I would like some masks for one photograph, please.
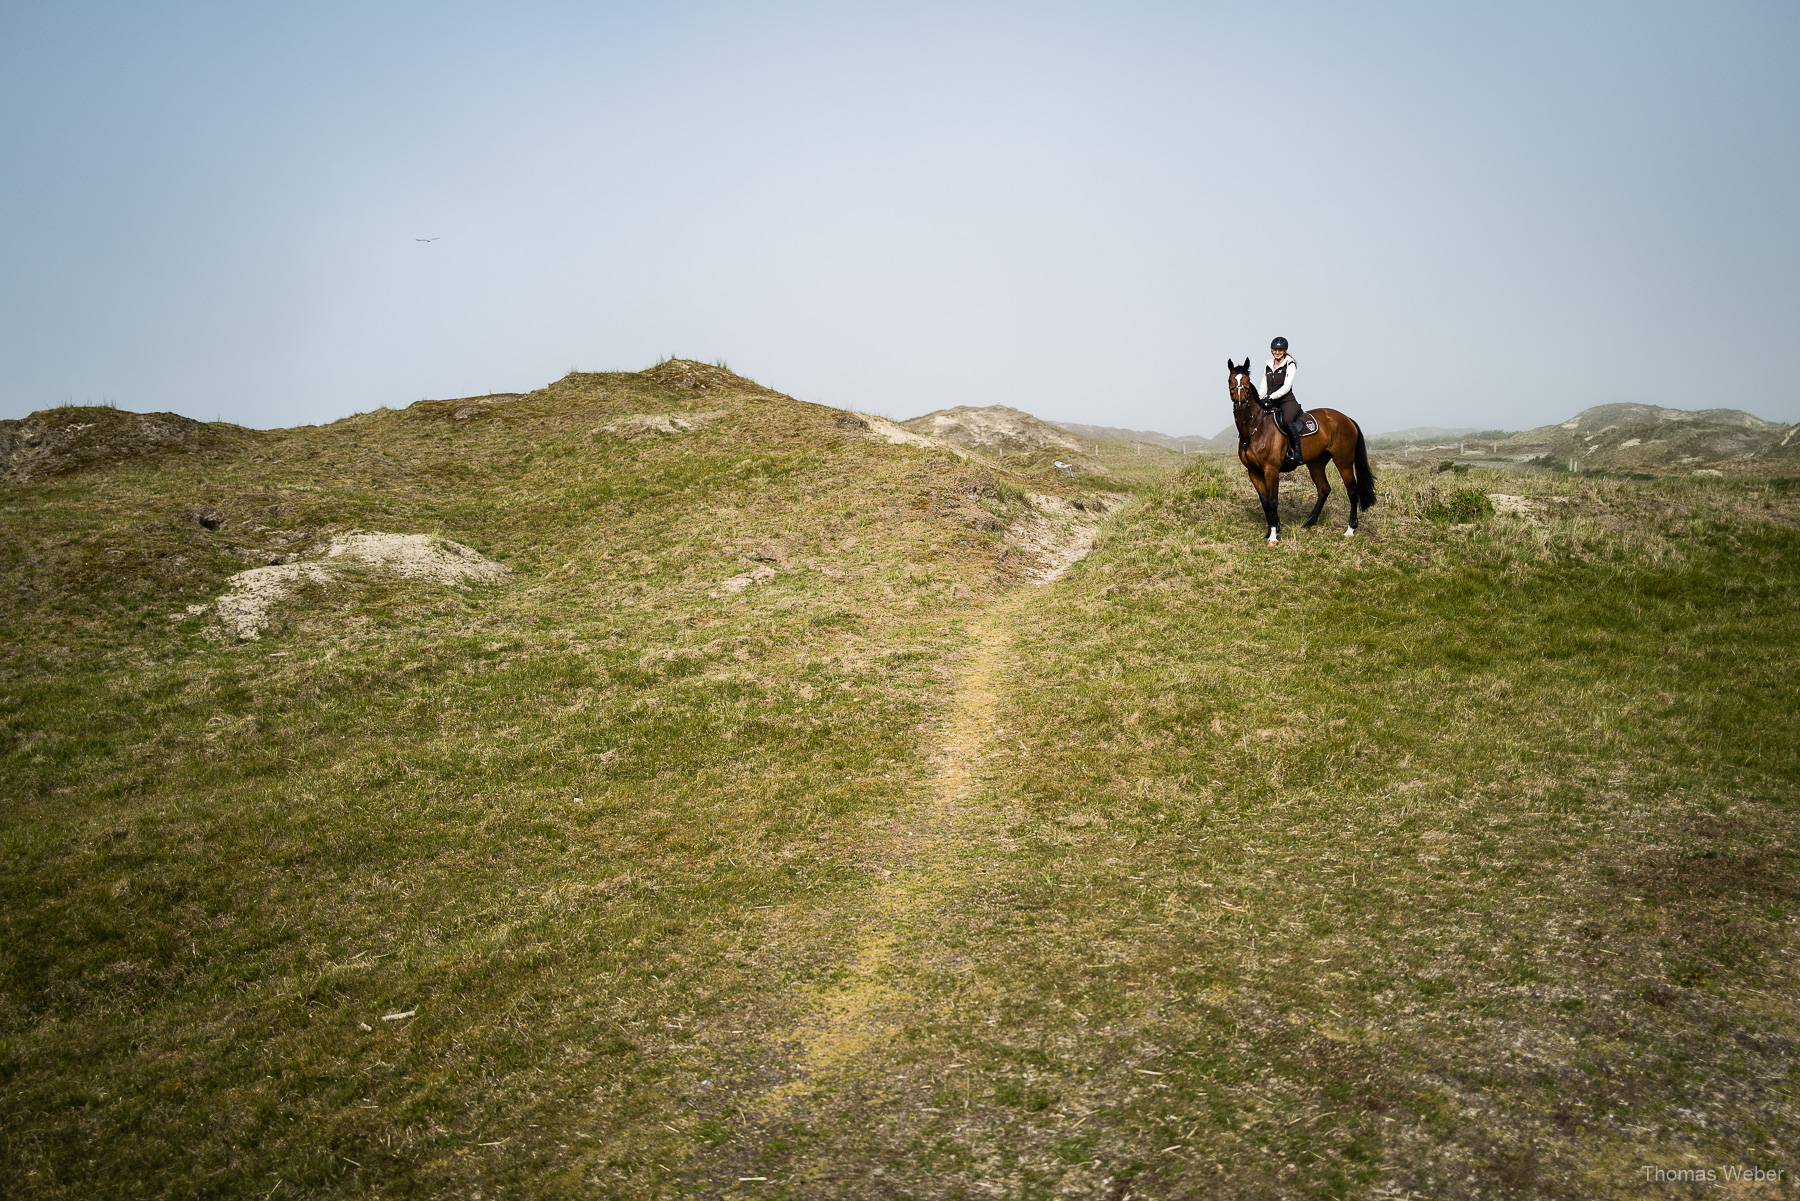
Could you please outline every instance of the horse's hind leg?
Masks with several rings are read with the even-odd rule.
[[[1350,510],[1348,526],[1344,533],[1344,537],[1353,537],[1357,531],[1359,510],[1357,482],[1354,477],[1353,461],[1346,457],[1334,455],[1334,462],[1344,483],[1350,504]]]
[[[1330,495],[1331,489],[1325,471],[1323,462],[1308,463],[1309,470],[1317,491],[1317,500],[1302,528],[1310,528],[1316,524]]]

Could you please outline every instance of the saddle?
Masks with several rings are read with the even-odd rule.
[[[1288,428],[1280,423],[1279,409],[1271,406],[1268,411],[1275,417],[1284,439],[1287,443],[1287,450],[1279,467],[1279,471],[1284,474],[1301,466],[1303,461],[1299,454],[1299,443],[1287,438]],[[1318,422],[1314,416],[1303,411],[1298,422],[1302,438],[1319,433]]]
[[[1302,432],[1302,436],[1309,436],[1319,433],[1319,428],[1317,420],[1311,413],[1303,411],[1300,418]],[[1279,424],[1280,406],[1264,402],[1263,406],[1265,411],[1276,417]],[[1286,427],[1281,425],[1282,432],[1286,434]]]

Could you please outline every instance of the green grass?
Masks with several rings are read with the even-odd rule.
[[[679,362],[634,375],[577,376],[461,420],[454,400],[251,438],[233,455],[132,462],[0,492],[0,733],[0,1178],[10,1196],[101,1196],[1362,1196],[1382,1184],[1437,1195],[1643,1196],[1642,1163],[1795,1165],[1796,1011],[1796,497],[1731,481],[1458,475],[1456,484],[1540,495],[1539,516],[1434,523],[1430,469],[1386,475],[1362,538],[1340,538],[1341,490],[1322,527],[1267,550],[1242,471],[1214,460],[1148,467],[1088,558],[1050,589],[1021,591],[1001,539],[1046,481],[982,474],[949,456],[868,442],[830,412]],[[359,575],[297,595],[259,642],[214,642],[200,613],[230,573],[350,529],[437,533],[511,565],[511,583],[463,590]],[[935,855],[929,910],[895,932],[877,1015],[893,1034],[781,1108],[819,998],[842,989],[885,885]],[[962,824],[923,850],[938,739],[979,622],[1006,631],[994,683],[1001,697]],[[623,414],[720,413],[694,433],[623,438],[599,429]],[[777,575],[730,597],[710,593],[761,562]]]

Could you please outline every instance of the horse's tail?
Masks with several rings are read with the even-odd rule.
[[[1365,438],[1358,423],[1355,450],[1355,462],[1357,501],[1359,506],[1365,510],[1376,506],[1377,498],[1373,475],[1368,459]]]

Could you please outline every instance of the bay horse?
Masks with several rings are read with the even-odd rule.
[[[1265,407],[1250,374],[1250,359],[1240,366],[1228,359],[1228,382],[1239,439],[1239,456],[1259,497],[1268,525],[1268,545],[1279,544],[1280,521],[1278,507],[1279,482],[1289,441],[1277,415]],[[1328,407],[1305,411],[1316,421],[1316,431],[1301,437],[1301,457],[1317,489],[1318,499],[1302,528],[1315,525],[1331,492],[1325,469],[1328,462],[1336,465],[1350,498],[1349,524],[1343,536],[1352,537],[1357,531],[1359,510],[1375,506],[1377,498],[1363,434],[1356,421]]]

